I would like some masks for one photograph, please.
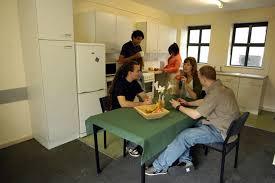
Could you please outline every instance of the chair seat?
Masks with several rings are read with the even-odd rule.
[[[216,150],[220,152],[222,152],[223,148],[223,143],[212,143],[208,144],[203,144],[208,147]],[[232,142],[227,144],[226,147],[226,153],[230,151],[234,148],[237,142],[237,140],[236,140]]]

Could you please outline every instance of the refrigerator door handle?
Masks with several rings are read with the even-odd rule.
[[[96,92],[106,90],[104,89],[98,89],[100,90],[96,90],[84,92],[78,93],[81,94],[85,94],[93,92]]]

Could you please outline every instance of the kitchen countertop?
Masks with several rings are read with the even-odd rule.
[[[161,74],[164,72],[162,71],[150,71],[146,70],[148,71],[143,71],[143,73],[148,73]]]
[[[265,79],[267,76],[252,74],[239,73],[229,72],[216,72],[218,76],[219,75],[225,75],[229,76],[242,77],[246,78],[261,79]]]

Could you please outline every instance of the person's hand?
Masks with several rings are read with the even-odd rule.
[[[181,105],[179,104],[181,103],[176,100],[172,99],[169,101],[173,107],[174,108],[175,108],[179,105]]]
[[[180,81],[181,80],[181,76],[179,75],[177,75],[176,74],[175,79]]]
[[[177,100],[181,105],[188,106],[188,102],[185,100],[181,98],[178,98]]]
[[[139,58],[142,57],[140,52],[136,52],[138,53],[134,54],[135,58]]]
[[[184,82],[185,84],[187,80],[187,78],[185,76],[181,76],[180,80]]]
[[[144,98],[143,105],[148,105],[152,104],[152,99],[149,97],[147,96]]]

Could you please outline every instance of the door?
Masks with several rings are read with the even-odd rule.
[[[117,50],[115,50],[116,34],[116,16],[113,14],[102,12],[96,12],[96,42],[99,43],[104,43],[106,46],[106,52],[109,53],[113,53]]]
[[[98,45],[80,44],[76,44],[76,59],[77,75],[78,93],[89,92],[100,90],[106,88],[105,65],[105,49],[104,45]]]
[[[80,130],[80,137],[82,137],[86,135],[86,129],[85,120],[90,116],[96,115],[97,114],[102,113],[102,110],[100,104],[99,98],[106,96],[106,90],[100,90],[102,91],[87,93],[79,94],[78,96],[79,112]]]
[[[73,40],[73,17],[72,4],[72,0],[36,0],[37,13],[38,29],[39,39],[61,40]]]
[[[129,18],[122,16],[117,16],[117,24],[116,28],[117,28],[116,32],[117,34],[116,39],[117,37],[116,44],[116,49],[120,52],[121,49],[124,43],[129,42],[127,41],[131,40],[131,35],[134,29],[133,23]]]
[[[48,122],[49,136],[51,147],[59,145],[72,140],[78,137],[79,128],[78,115],[76,85],[75,60],[74,53],[74,43],[69,41],[57,41],[39,40],[41,63],[44,90],[43,91],[45,102],[45,110]]]
[[[147,24],[147,44],[146,48],[147,50],[145,51],[152,53],[157,53],[158,49],[158,24],[154,23],[150,23],[152,22],[148,23]]]

